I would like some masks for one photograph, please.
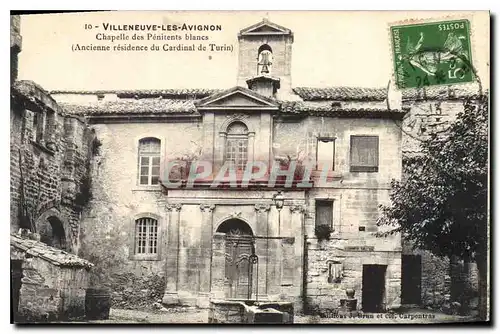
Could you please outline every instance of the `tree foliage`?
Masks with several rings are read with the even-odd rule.
[[[463,259],[471,259],[480,256],[484,261],[487,252],[488,196],[488,99],[484,96],[478,100],[469,100],[465,102],[464,112],[459,113],[456,120],[444,133],[434,134],[421,143],[421,153],[405,159],[403,181],[392,181],[391,204],[387,206],[382,206],[382,213],[377,225],[388,225],[393,228],[388,232],[380,233],[378,236],[400,232],[405,240],[411,241],[416,248],[429,250],[439,256],[457,256]]]

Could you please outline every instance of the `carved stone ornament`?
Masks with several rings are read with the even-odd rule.
[[[182,206],[182,204],[167,204],[166,209],[169,211],[179,212],[181,210]]]
[[[304,213],[306,211],[304,206],[302,205],[294,205],[289,207],[291,213]]]
[[[271,206],[268,204],[255,204],[255,210],[258,212],[262,212],[260,213],[267,212],[269,211]]]
[[[215,210],[215,205],[211,204],[213,205],[207,204],[200,204],[200,210],[203,212],[213,212],[214,208]]]
[[[242,212],[240,211],[236,211],[234,212],[233,212],[227,216],[227,219],[234,218],[240,218],[242,214]]]

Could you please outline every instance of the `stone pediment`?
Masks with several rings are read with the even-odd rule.
[[[243,109],[247,110],[251,109],[260,110],[279,110],[279,104],[274,100],[266,97],[246,88],[237,86],[231,89],[207,97],[199,101],[196,105],[198,110],[202,111],[205,110],[214,110]]]
[[[239,36],[254,35],[292,35],[291,30],[284,27],[276,24],[265,19],[258,23],[248,27],[240,31]]]

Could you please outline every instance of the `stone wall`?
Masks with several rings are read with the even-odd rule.
[[[68,116],[42,88],[30,81],[21,81],[13,84],[11,98],[11,176],[10,180],[11,198],[11,231],[16,231],[27,223],[21,217],[20,213],[23,203],[35,227],[42,230],[48,223],[44,213],[52,209],[51,216],[55,216],[63,225],[68,251],[77,252],[80,214],[83,206],[85,206],[90,196],[90,186],[89,169],[92,151],[93,134],[83,120]],[[40,125],[35,129],[34,117]]]
[[[21,287],[19,296],[18,315],[16,322],[43,322],[73,320],[83,320],[85,317],[85,290],[88,285],[88,272],[86,268],[68,267],[60,267],[38,257],[23,257]],[[16,254],[11,254],[11,258],[16,258]]]
[[[421,262],[421,302],[422,306],[434,308],[440,308],[445,299],[445,295],[450,294],[450,264],[449,259],[437,257],[428,251],[418,249],[413,250],[408,242],[403,242],[403,254],[414,255],[419,255]]]
[[[10,39],[11,61],[11,84],[17,79],[18,75],[18,55],[22,49],[22,37],[20,33],[20,16],[16,15],[10,15]]]
[[[403,123],[403,137],[402,144],[403,152],[408,153],[417,152],[421,151],[419,145],[421,140],[428,138],[433,133],[439,133],[447,129],[450,123],[454,121],[458,113],[464,111],[464,99],[445,100],[429,99],[424,100],[412,101],[405,101],[404,107],[409,109]]]
[[[423,306],[438,309],[442,309],[446,301],[458,301],[462,304],[469,303],[465,300],[471,298],[471,306],[475,308],[477,293],[477,269],[475,264],[465,264],[461,261],[452,263],[448,258],[440,258],[425,250],[413,250],[410,242],[404,242],[404,254],[421,255],[421,302]],[[469,93],[453,94],[455,88],[442,89],[441,95],[423,96],[418,96],[414,99],[406,99],[402,105],[409,110],[403,122],[403,133],[402,142],[403,158],[420,152],[420,142],[428,138],[433,133],[443,133],[455,119],[459,113],[464,111],[464,102],[467,97],[473,98],[478,92],[478,87],[472,87]]]
[[[305,313],[331,314],[340,308],[340,300],[347,298],[345,289],[354,289],[358,310],[362,309],[363,302],[362,298],[363,286],[363,265],[381,265],[386,266],[384,304],[386,309],[398,308],[401,304],[400,297],[401,271],[401,256],[398,238],[377,239],[373,237],[344,238],[339,235],[333,234],[329,240],[319,240],[315,238],[307,238],[306,254],[307,260]],[[341,273],[339,279],[333,281],[329,279],[329,266],[332,262],[340,264]]]
[[[143,308],[161,300],[165,289],[165,261],[166,251],[160,243],[162,253],[155,259],[134,259],[135,219],[145,215],[153,215],[159,219],[161,233],[165,233],[165,227],[167,223],[167,213],[164,201],[166,195],[162,193],[160,185],[148,186],[138,185],[137,169],[138,140],[147,137],[155,137],[161,140],[162,156],[168,159],[177,159],[198,154],[201,142],[200,138],[202,132],[200,123],[137,123],[130,122],[123,124],[94,124],[93,128],[99,141],[102,145],[92,164],[92,191],[93,197],[88,207],[82,214],[81,235],[82,246],[79,253],[81,257],[88,259],[96,265],[91,278],[93,284],[109,287],[113,293],[113,304],[122,307]]]

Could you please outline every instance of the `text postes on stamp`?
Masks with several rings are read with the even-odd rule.
[[[468,20],[464,19],[420,24],[391,26],[391,35],[394,55],[395,77],[398,88],[417,88],[436,85],[445,85],[470,82],[474,80],[471,51],[470,34],[470,25]]]

